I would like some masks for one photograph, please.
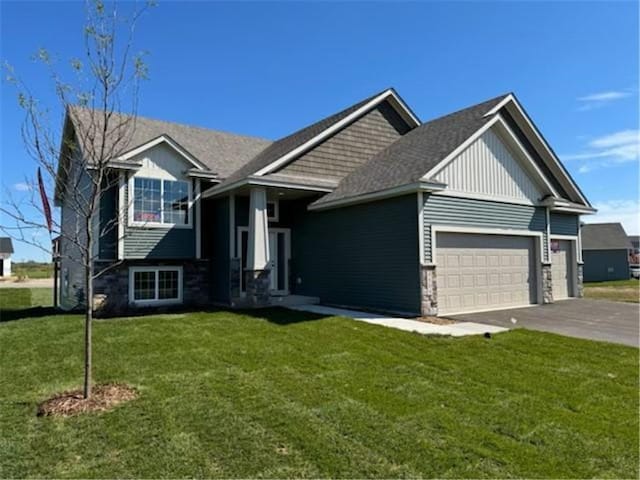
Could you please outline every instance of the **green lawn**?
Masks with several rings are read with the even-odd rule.
[[[12,264],[12,272],[14,276],[23,277],[34,279],[45,278],[53,278],[53,263],[47,263],[35,262],[29,261],[31,262],[17,262]]]
[[[636,279],[623,280],[599,282],[590,282],[584,284],[585,297],[590,298],[636,303],[640,302],[640,281]]]
[[[339,318],[327,318],[275,309],[246,314],[225,312],[174,314],[96,321],[95,326],[95,378],[101,382],[127,382],[139,389],[140,397],[107,413],[64,418],[35,417],[37,403],[56,392],[80,386],[82,371],[82,317],[77,315],[48,316],[49,310],[29,310],[30,319],[17,311],[16,291],[0,290],[6,312],[0,325],[0,433],[0,477],[573,477],[638,477],[638,349],[521,330],[495,335],[492,339],[427,337]]]

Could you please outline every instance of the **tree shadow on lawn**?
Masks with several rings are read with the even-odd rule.
[[[39,306],[20,309],[12,309],[0,308],[0,323],[3,323],[17,320],[39,318],[58,315],[64,313],[52,307],[46,307]]]
[[[325,319],[331,317],[330,315],[326,315],[289,309],[281,307],[266,307],[264,308],[233,310],[229,310],[229,312],[265,320],[271,323],[282,326]]]

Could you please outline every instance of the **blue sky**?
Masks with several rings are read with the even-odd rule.
[[[513,90],[600,214],[585,221],[622,221],[629,233],[640,234],[638,188],[638,2],[425,2],[278,3],[160,2],[138,24],[135,49],[149,51],[150,79],[143,85],[138,113],[145,116],[275,139],[389,86],[394,86],[423,121]],[[8,61],[45,104],[55,105],[43,71],[29,57],[41,46],[66,59],[81,55],[84,7],[82,2],[1,2],[1,60]],[[14,88],[2,83],[0,183],[18,195],[25,175],[32,176],[35,166],[24,151],[19,132],[22,115],[16,104]],[[32,247],[17,245],[16,259],[46,257]]]

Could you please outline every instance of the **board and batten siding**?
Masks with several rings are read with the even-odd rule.
[[[569,235],[574,236],[578,235],[580,221],[580,217],[578,215],[570,214],[564,214],[552,212],[550,215],[550,230],[552,235]]]
[[[539,207],[482,200],[453,197],[441,195],[424,195],[424,208],[423,212],[424,232],[424,257],[426,263],[433,263],[432,250],[431,225],[439,225],[520,230],[529,230],[543,233],[543,260],[547,260],[546,212],[544,207]]]
[[[327,178],[341,179],[365,163],[376,154],[388,146],[409,130],[408,126],[388,103],[385,102],[311,150],[279,170],[278,173]]]
[[[416,314],[420,313],[420,291],[417,222],[417,204],[415,194],[390,199],[320,212],[308,212],[305,205],[300,205],[292,216],[292,236],[291,281],[293,293],[319,297],[322,303]]]
[[[531,178],[531,174],[524,169],[522,164],[528,160],[521,158],[517,158],[513,150],[507,145],[494,127],[484,133],[448,164],[435,176],[436,180],[447,184],[447,191],[453,193],[458,192],[485,195],[495,199],[515,200],[533,204],[537,204],[543,195],[539,187]]]

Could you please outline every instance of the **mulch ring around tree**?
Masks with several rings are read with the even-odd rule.
[[[93,385],[91,397],[87,399],[83,398],[83,390],[81,389],[63,392],[41,403],[38,407],[37,416],[61,416],[66,417],[83,413],[102,412],[110,410],[117,405],[134,399],[138,396],[138,392],[134,388],[124,384],[114,384]]]

